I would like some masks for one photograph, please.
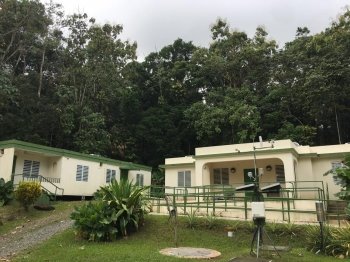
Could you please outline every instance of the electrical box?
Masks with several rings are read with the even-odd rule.
[[[263,202],[253,202],[251,204],[252,216],[253,220],[255,218],[265,218],[265,203]]]

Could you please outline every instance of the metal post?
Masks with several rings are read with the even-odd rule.
[[[321,245],[321,251],[324,252],[324,241],[323,224],[324,220],[325,222],[324,206],[322,201],[316,201],[315,203],[316,207],[316,211],[317,219],[320,225],[320,229]]]

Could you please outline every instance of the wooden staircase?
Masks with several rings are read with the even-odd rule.
[[[326,217],[327,215],[327,220],[343,220],[347,219],[347,216],[345,212],[345,209],[347,205],[347,202],[342,200],[328,200],[327,205],[327,210]]]

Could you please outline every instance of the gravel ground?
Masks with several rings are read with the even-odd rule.
[[[32,221],[27,221],[27,223],[18,227],[12,231],[7,234],[0,236],[0,261],[10,261],[11,257],[15,255],[24,250],[34,246],[48,239],[58,232],[61,232],[73,225],[73,221],[68,218],[71,211],[70,209],[69,212],[58,212],[44,218],[38,220]]]

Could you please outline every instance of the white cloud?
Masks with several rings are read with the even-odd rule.
[[[87,0],[56,0],[63,4],[66,14],[71,14],[75,12],[85,12],[91,17],[95,17],[98,23],[114,23],[122,24],[124,28],[122,38],[138,42],[138,55],[142,57],[171,43],[176,39],[180,37],[197,45],[206,46],[210,43],[210,25],[214,23],[218,17],[225,18],[233,28],[247,33],[252,37],[257,26],[264,25],[269,33],[270,37],[282,45],[286,42],[293,40],[298,26],[307,26],[313,34],[322,31],[334,20],[347,4],[348,0],[288,0],[210,0],[101,0],[97,1]]]

